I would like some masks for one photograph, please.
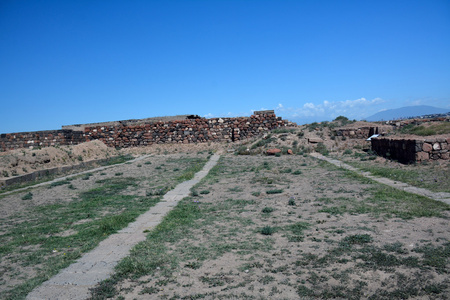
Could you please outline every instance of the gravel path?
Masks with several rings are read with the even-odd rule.
[[[402,190],[412,193],[430,198],[434,200],[440,201],[450,205],[450,193],[440,192],[433,192],[426,189],[422,188],[415,187],[402,182],[394,181],[390,179],[382,177],[378,177],[373,175],[369,172],[364,172],[341,161],[324,156],[318,153],[311,153],[311,157],[312,156],[319,159],[324,160],[334,165],[351,171],[356,172],[365,177],[386,185]]]
[[[145,240],[146,236],[145,231],[153,228],[159,224],[163,218],[180,200],[189,195],[190,188],[199,182],[210,170],[217,162],[220,156],[214,154],[201,171],[195,174],[193,179],[180,184],[174,189],[165,194],[164,199],[148,211],[137,218],[137,220],[117,233],[112,235],[107,239],[101,242],[97,248],[86,254],[77,261],[43,284],[35,289],[28,295],[26,299],[34,300],[41,299],[86,299],[90,297],[90,293],[89,289],[94,287],[98,283],[108,278],[113,272],[114,268],[120,260],[128,255],[131,248],[138,243]]]

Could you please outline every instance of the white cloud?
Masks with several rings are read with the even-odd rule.
[[[379,110],[378,104],[379,105],[386,102],[380,98],[375,98],[371,100],[367,100],[365,97],[353,100],[337,101],[330,101],[326,100],[322,103],[316,104],[308,102],[299,107],[291,107],[287,108],[280,104],[276,109],[276,113],[288,119],[293,118],[301,119],[304,118],[309,120],[311,119],[315,119],[319,121],[331,120],[341,115],[345,116],[351,119],[362,119],[375,113]]]

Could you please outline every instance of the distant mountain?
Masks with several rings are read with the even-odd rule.
[[[437,108],[430,106],[422,105],[420,106],[412,106],[404,107],[396,109],[391,109],[379,112],[373,115],[366,118],[365,120],[373,122],[374,121],[385,121],[412,117],[416,117],[426,115],[438,114],[442,114],[449,113],[450,109]]]

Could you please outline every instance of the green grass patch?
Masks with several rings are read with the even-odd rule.
[[[403,134],[412,134],[422,136],[427,136],[450,133],[450,122],[440,122],[442,123],[432,124],[429,126],[427,126],[412,124],[407,125],[401,128],[400,132]]]
[[[24,195],[21,199],[24,200],[31,200],[33,196],[34,195],[30,192],[28,192],[28,193]]]

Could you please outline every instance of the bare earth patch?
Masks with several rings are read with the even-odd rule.
[[[347,172],[308,157],[296,156],[269,157],[227,155],[193,191],[193,196],[185,200],[183,206],[195,216],[189,224],[172,227],[164,235],[165,226],[148,236],[147,241],[136,247],[131,256],[119,265],[111,283],[101,285],[93,294],[101,295],[107,285],[112,294],[123,299],[295,299],[299,298],[378,299],[406,298],[415,299],[443,299],[449,294],[448,267],[450,246],[448,238],[449,216],[448,205],[395,190],[385,186],[352,176]]]
[[[165,192],[176,186],[189,168],[203,164],[209,152],[190,153],[166,155],[154,155],[139,161],[130,162],[103,170],[71,177],[67,180],[6,195],[0,195],[0,273],[2,274],[0,282],[0,299],[21,299],[35,286],[60,270],[91,249],[110,234],[125,226],[138,215],[146,211],[153,205],[157,203]]]

